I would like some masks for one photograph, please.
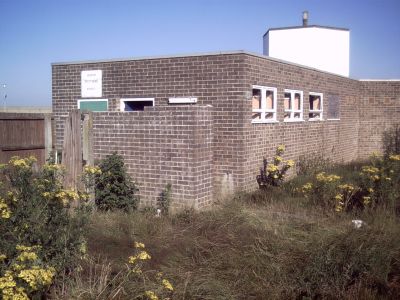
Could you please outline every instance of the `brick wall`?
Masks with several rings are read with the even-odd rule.
[[[243,145],[243,98],[246,90],[244,82],[244,54],[238,54],[194,56],[105,62],[68,64],[52,64],[53,113],[56,121],[56,147],[61,150],[63,137],[63,124],[69,110],[77,108],[77,100],[81,98],[81,70],[102,70],[103,76],[103,98],[109,99],[109,110],[118,110],[120,98],[155,98],[155,106],[167,106],[169,97],[198,97],[198,105],[213,105],[212,113],[214,122],[213,155],[213,161],[212,168],[215,191],[219,191],[218,187],[226,174],[238,174],[242,169],[241,165],[244,154]],[[231,183],[237,185],[237,181]]]
[[[96,120],[109,128],[109,139],[103,140],[97,153],[99,157],[109,153],[127,140],[120,136],[114,136],[111,131],[122,128],[117,126],[123,120],[123,128],[137,126],[149,134],[135,136],[136,141],[124,151],[128,166],[133,174],[146,166],[147,158],[134,155],[135,150],[155,144],[163,137],[154,129],[145,129],[156,125],[143,119],[162,120],[167,113],[170,122],[181,116],[181,112],[167,109],[175,107],[168,104],[168,97],[198,97],[198,104],[186,108],[210,105],[212,124],[212,140],[208,146],[212,149],[211,180],[207,185],[212,186],[214,198],[228,194],[238,188],[253,189],[256,185],[255,177],[262,163],[263,156],[272,157],[277,145],[284,143],[287,147],[285,158],[296,159],[301,155],[312,155],[317,152],[338,162],[347,162],[361,157],[378,148],[382,129],[395,122],[399,115],[399,83],[375,83],[363,82],[252,54],[239,52],[206,55],[85,63],[53,64],[53,110],[56,122],[56,145],[58,149],[62,146],[63,121],[70,109],[77,108],[77,101],[80,97],[81,70],[103,70],[103,98],[109,99],[109,111],[118,111],[120,98],[155,98],[155,108],[144,112],[97,114]],[[272,124],[251,124],[251,99],[252,84],[277,88],[277,114],[279,122]],[[304,91],[304,121],[291,123],[283,121],[284,109],[283,102],[285,88]],[[308,121],[309,103],[308,98],[310,92],[324,93],[323,121]],[[155,196],[164,182],[157,186],[157,191],[151,191],[151,185],[158,184],[156,177],[158,169],[154,168],[143,173],[144,194]],[[340,100],[340,120],[327,120],[328,95],[337,95]],[[160,147],[149,153],[161,167],[164,157],[169,158],[168,148]],[[186,193],[194,195],[194,190],[181,188],[183,202]],[[205,158],[195,151],[199,164]],[[194,128],[186,134],[197,133]],[[141,121],[136,124],[132,117]],[[188,142],[188,148],[193,146]]]
[[[285,159],[292,159],[297,161],[300,155],[306,155],[311,158],[316,153],[321,153],[326,157],[338,162],[347,162],[358,158],[359,109],[358,101],[360,93],[360,86],[358,81],[335,75],[278,61],[255,56],[246,56],[246,62],[245,79],[247,90],[251,90],[253,84],[277,88],[277,123],[251,124],[251,99],[245,100],[244,129],[245,151],[243,175],[238,179],[243,181],[240,185],[253,190],[257,185],[255,179],[262,164],[263,157],[272,158],[278,145],[282,144],[286,145]],[[303,113],[304,121],[294,122],[284,122],[284,89],[302,90],[304,102]],[[324,97],[323,106],[323,121],[308,121],[309,103],[309,92],[323,93]],[[327,120],[328,94],[338,95],[340,100],[340,120]]]
[[[167,183],[172,184],[172,207],[177,208],[188,207],[201,208],[210,204],[212,197],[212,107],[190,106],[176,106],[174,107],[146,107],[145,111],[135,112],[106,112],[93,114],[93,146],[95,159],[100,159],[113,152],[123,155],[128,171],[138,183],[143,206],[153,204]]]
[[[382,151],[382,139],[384,131],[396,124],[400,124],[400,81],[361,81],[362,95],[360,98],[360,121],[359,144],[359,158],[366,158],[374,151]]]

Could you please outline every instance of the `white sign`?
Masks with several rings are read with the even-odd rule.
[[[182,97],[180,98],[169,98],[169,103],[172,104],[180,104],[193,103],[197,103],[197,98],[193,97]]]
[[[81,74],[81,96],[82,98],[91,97],[102,97],[102,70],[92,70],[88,71],[82,71]]]

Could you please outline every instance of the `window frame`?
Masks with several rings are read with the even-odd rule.
[[[154,107],[155,105],[155,98],[121,98],[120,101],[120,111],[124,112],[128,112],[130,111],[125,111],[125,102],[132,102],[147,101],[152,102],[152,105],[150,106]]]
[[[317,92],[309,92],[309,104],[310,102],[310,96],[319,96],[320,98],[320,110],[314,110],[316,109],[311,110],[311,106],[309,106],[309,121],[323,121],[323,104],[324,102],[323,97],[323,93]],[[310,118],[310,114],[312,113],[319,114],[319,118]]]
[[[300,94],[300,108],[299,110],[291,109],[285,109],[284,107],[284,114],[289,113],[290,115],[289,119],[284,117],[284,122],[303,122],[304,120],[304,95],[303,91],[299,90],[288,89],[284,89],[284,102],[285,100],[285,96],[286,92],[291,94],[290,102],[290,106],[293,107],[293,102],[295,98],[295,94]],[[294,118],[295,113],[300,113],[300,118]]]
[[[261,119],[257,120],[252,119],[251,123],[274,123],[278,122],[277,117],[277,88],[273,87],[264,86],[258,85],[252,85],[252,90],[257,89],[261,91],[261,108],[257,109],[252,108],[251,113],[260,113],[261,115]],[[269,91],[273,93],[272,104],[273,109],[268,109],[266,108],[267,104],[266,101],[267,97],[266,95],[267,91]],[[267,113],[272,113],[274,117],[266,119],[266,116]]]
[[[81,103],[84,102],[106,102],[107,106],[106,110],[104,111],[108,111],[109,109],[109,100],[107,99],[78,99],[77,102],[77,106],[80,111],[81,107],[80,109],[81,105]],[[103,111],[92,111],[95,112],[105,112]]]

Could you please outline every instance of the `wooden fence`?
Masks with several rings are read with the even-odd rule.
[[[7,163],[12,156],[17,156],[24,157],[32,155],[36,157],[39,165],[45,163],[46,159],[53,148],[53,144],[52,119],[51,114],[35,113],[0,113],[0,163]]]

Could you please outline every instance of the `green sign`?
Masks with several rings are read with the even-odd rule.
[[[80,100],[79,103],[79,109],[83,111],[92,111],[96,112],[107,111],[108,109],[108,101],[106,100],[89,100],[91,101]]]

